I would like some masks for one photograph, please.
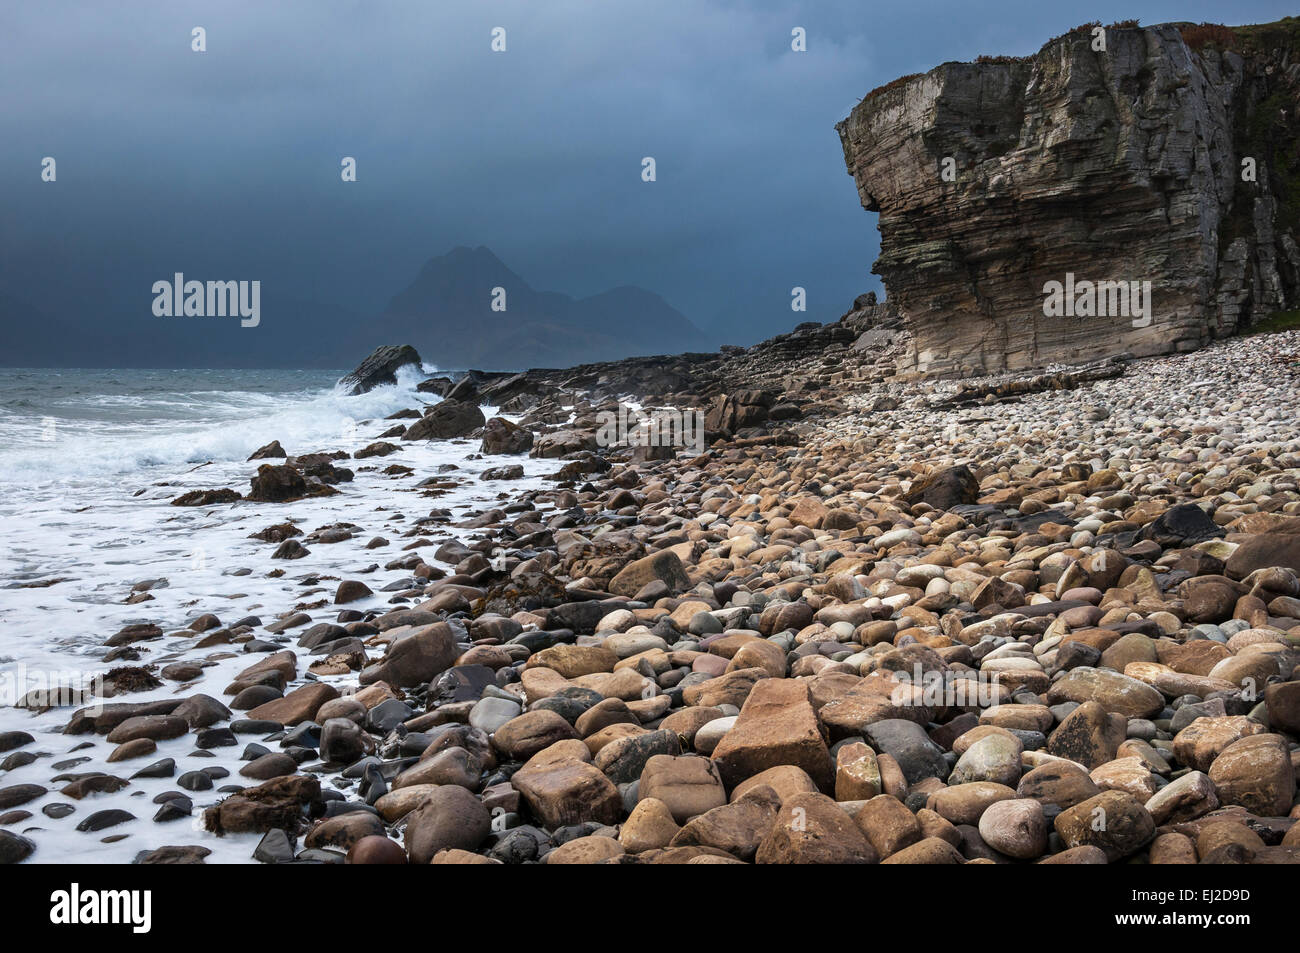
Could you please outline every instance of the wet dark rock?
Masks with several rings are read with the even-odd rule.
[[[119,825],[136,819],[135,816],[126,811],[118,809],[107,809],[91,814],[77,825],[76,830],[80,832],[95,832]]]
[[[360,580],[345,580],[339,584],[334,601],[337,605],[359,600],[373,595],[372,590]]]
[[[304,810],[322,810],[320,783],[317,779],[299,775],[275,778],[257,787],[242,790],[204,812],[204,827],[218,834],[252,832],[264,833],[274,827],[291,831],[297,830],[305,815]]]
[[[446,622],[436,622],[400,636],[392,641],[382,659],[364,669],[360,675],[360,681],[364,686],[381,680],[396,688],[406,688],[427,682],[453,665],[460,652],[457,646],[455,633]]]
[[[203,771],[188,771],[175,780],[177,785],[187,790],[194,791],[205,791],[214,788],[213,779]]]
[[[343,718],[330,718],[322,727],[320,741],[320,756],[323,761],[344,764],[352,764],[364,755],[366,747],[362,729],[353,721]]]
[[[28,783],[8,786],[0,789],[0,810],[4,810],[24,804],[48,793],[48,789],[40,785]]]
[[[282,752],[273,752],[262,756],[250,762],[240,769],[240,775],[251,779],[264,781],[294,774],[297,770],[298,762],[290,756]]]
[[[143,768],[131,775],[131,779],[144,778],[162,778],[174,776],[176,765],[173,758],[164,758]]]
[[[179,865],[204,864],[204,859],[211,854],[211,849],[195,845],[169,845],[149,851],[144,851],[136,855],[133,863],[144,865]]]
[[[236,734],[260,734],[264,735],[282,730],[283,726],[278,722],[262,719],[239,719],[231,722],[230,730]]]
[[[265,834],[253,852],[253,859],[265,864],[291,863],[295,856],[295,847],[293,842],[285,831],[280,829],[272,829]]]
[[[173,710],[172,715],[184,719],[192,731],[206,728],[220,721],[228,720],[231,716],[230,710],[214,698],[205,694],[197,694],[189,697]]]
[[[370,730],[380,735],[384,735],[412,717],[415,713],[413,707],[398,699],[387,699],[369,710],[366,717],[366,723]]]
[[[914,784],[928,777],[947,778],[948,766],[941,750],[926,734],[923,728],[914,722],[897,719],[887,719],[866,726],[865,733],[873,748],[880,752],[890,754],[899,764],[909,784]]]
[[[295,539],[287,539],[280,544],[271,556],[272,559],[280,559],[291,560],[303,558],[310,554],[310,550]]]
[[[445,399],[432,408],[420,419],[407,428],[402,439],[411,440],[448,439],[467,436],[485,424],[485,418],[477,404],[451,399]]]
[[[230,706],[233,710],[240,711],[250,710],[270,701],[283,698],[282,692],[270,685],[255,685],[244,689],[231,700]]]
[[[0,733],[0,753],[11,751],[24,745],[32,743],[34,740],[33,736],[26,732],[22,731],[6,731]]]
[[[19,751],[11,754],[2,760],[0,760],[0,770],[7,771],[11,771],[23,766],[33,763],[38,757],[35,753],[28,751]]]
[[[0,829],[0,864],[15,864],[24,860],[35,852],[36,846],[32,840],[9,831]]]
[[[254,451],[247,459],[250,461],[262,459],[283,458],[287,456],[280,443],[279,440],[274,440]]]
[[[157,823],[166,823],[192,816],[192,803],[186,798],[172,798],[163,802],[154,816],[153,821]]]
[[[485,665],[460,665],[447,670],[437,677],[430,687],[430,694],[439,705],[456,702],[478,700],[487,687],[496,684],[496,673]]]
[[[1226,531],[1212,520],[1201,507],[1192,502],[1171,507],[1138,533],[1138,539],[1149,539],[1168,547],[1186,547],[1208,540],[1222,537]]]
[[[251,486],[247,499],[252,502],[262,502],[279,503],[288,502],[311,496],[330,495],[337,492],[323,482],[309,482],[302,472],[287,464],[281,465],[264,464],[259,467],[257,474],[251,478]]]
[[[209,749],[237,745],[238,741],[233,732],[227,727],[217,727],[200,730],[196,736],[196,746],[202,749]]]
[[[401,448],[396,445],[386,441],[381,440],[372,443],[356,451],[353,455],[355,459],[362,459],[386,456],[395,452],[400,452]]]
[[[409,365],[421,366],[421,360],[417,351],[409,345],[384,345],[377,348],[369,355],[350,373],[341,378],[338,385],[346,394],[355,395],[367,392],[378,386],[396,384],[396,370]]]
[[[93,794],[114,793],[128,786],[127,780],[104,774],[100,774],[73,781],[62,788],[60,792],[65,796],[80,800]]]
[[[116,647],[159,638],[163,636],[163,630],[158,625],[151,623],[134,623],[125,626],[104,642],[105,646]]]
[[[218,489],[205,489],[189,491],[171,501],[171,505],[185,507],[215,505],[232,503],[242,499],[241,495],[236,491],[226,488]]]
[[[281,748],[304,747],[311,749],[319,748],[321,741],[321,726],[311,721],[300,723],[286,733],[280,743]]]
[[[481,452],[488,454],[520,454],[528,452],[533,446],[534,436],[531,431],[500,417],[493,417],[485,423]]]

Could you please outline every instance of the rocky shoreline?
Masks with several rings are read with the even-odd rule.
[[[287,457],[277,443],[248,462],[250,488],[214,487],[176,497],[178,506],[257,508],[266,575],[310,565],[314,546],[355,554],[355,570],[330,581],[304,576],[316,597],[237,620],[198,604],[180,618],[151,616],[148,581],[129,596],[139,620],[103,637],[109,701],[74,711],[29,702],[31,728],[0,731],[0,861],[68,861],[42,842],[62,825],[97,843],[125,836],[142,863],[202,862],[216,844],[237,843],[257,862],[452,863],[1293,863],[1300,860],[1295,771],[1300,760],[1300,332],[1230,340],[1192,354],[1069,369],[1023,378],[937,383],[898,375],[894,357],[908,345],[882,306],[865,297],[839,323],[806,326],[749,350],[430,382],[443,401],[362,424],[362,449]],[[706,409],[706,451],[599,446],[596,418],[622,398]],[[401,465],[404,448],[457,437],[493,489],[468,516],[426,507],[451,477]],[[405,537],[390,541],[353,524],[305,531],[275,515],[290,500],[300,514],[381,477],[392,488],[379,510]]]

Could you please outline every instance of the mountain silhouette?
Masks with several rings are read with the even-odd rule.
[[[444,368],[521,369],[531,367],[562,366],[634,356],[708,349],[712,344],[696,326],[656,294],[636,286],[621,286],[580,300],[560,293],[535,290],[486,247],[460,247],[427,262],[408,287],[394,297],[374,325],[375,339],[410,341],[427,361]],[[504,311],[492,305],[503,298],[495,289],[504,290]]]
[[[494,370],[555,367],[641,355],[713,349],[717,343],[652,291],[625,285],[582,299],[534,289],[485,247],[460,247],[427,262],[376,319],[332,302],[297,296],[272,278],[262,282],[261,321],[256,328],[242,328],[238,317],[159,317],[152,314],[152,280],[171,279],[171,271],[148,270],[92,296],[31,300],[20,287],[0,280],[0,324],[6,331],[0,366],[57,367],[208,367],[347,368],[385,341],[400,340],[415,345],[425,360],[446,369],[480,368]],[[186,268],[186,277],[201,280],[229,275],[197,263]],[[494,288],[504,288],[506,311],[492,310]],[[138,342],[133,350],[123,353],[121,341]]]

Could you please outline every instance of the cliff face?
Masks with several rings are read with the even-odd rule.
[[[914,339],[900,370],[945,375],[998,372],[1128,353],[1138,356],[1193,349],[1270,313],[1296,306],[1300,285],[1297,209],[1300,51],[1295,49],[1298,20],[1222,32],[1218,46],[1174,25],[1106,29],[1106,51],[1092,50],[1093,33],[1079,30],[1050,42],[1029,58],[945,65],[869,94],[837,128],[864,209],[880,212],[881,254],[874,267]],[[1121,302],[1105,295],[1090,315],[1089,301],[1051,317],[1044,315],[1045,286],[1104,281],[1150,282],[1149,316],[1118,313]],[[1242,182],[1242,158],[1254,158],[1256,182]]]

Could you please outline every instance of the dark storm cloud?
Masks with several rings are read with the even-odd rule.
[[[832,127],[868,90],[898,75],[985,53],[1025,54],[1077,23],[1097,19],[1266,21],[1288,13],[1282,2],[1019,4],[817,2],[813,3],[429,2],[65,3],[54,0],[0,11],[0,288],[91,331],[108,327],[106,363],[149,351],[149,286],[179,270],[199,278],[260,279],[267,291],[373,318],[427,259],[458,245],[487,245],[535,287],[583,296],[626,283],[653,289],[702,327],[723,315],[751,341],[808,319],[833,320],[862,291],[880,286],[868,270],[878,250],[875,217],[860,210]],[[808,288],[808,314],[789,312],[793,285]],[[40,158],[58,160],[58,183],[39,182]],[[358,182],[340,182],[339,161],[357,157]],[[641,157],[656,157],[658,182],[641,182]],[[790,51],[791,28],[807,30],[807,53]],[[206,28],[207,53],[190,51],[190,30]],[[507,29],[507,52],[490,51],[490,30]],[[324,311],[314,335],[347,318]]]

